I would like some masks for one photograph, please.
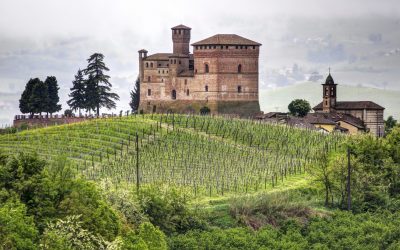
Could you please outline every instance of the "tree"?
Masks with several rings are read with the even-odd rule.
[[[47,85],[43,82],[39,80],[34,86],[33,89],[32,94],[30,97],[30,102],[32,109],[33,113],[40,113],[40,114],[45,111],[46,111],[47,107],[48,91]]]
[[[393,116],[389,116],[385,122],[385,134],[386,134],[390,133],[392,129],[396,126],[397,122],[398,121],[394,119]]]
[[[139,77],[138,77],[135,82],[135,86],[133,90],[130,93],[131,101],[129,102],[130,108],[131,106],[132,111],[137,111],[139,107],[140,99],[140,81]]]
[[[47,106],[45,111],[48,113],[53,114],[53,113],[61,110],[61,105],[57,103],[59,103],[59,98],[58,91],[59,89],[56,77],[52,76],[48,76],[45,81],[45,85],[47,85],[48,94],[47,99],[46,106]]]
[[[295,116],[305,117],[307,114],[311,109],[309,102],[303,99],[295,99],[297,100],[293,100],[288,106],[288,108],[291,114]]]
[[[34,87],[40,82],[40,79],[38,78],[31,79],[33,78],[31,78],[26,85],[24,90],[19,101],[19,107],[21,112],[25,114],[25,113],[29,113],[33,116],[34,112],[31,101],[31,97],[33,92]]]
[[[75,74],[75,79],[73,82],[73,86],[74,87],[70,88],[71,92],[69,95],[70,99],[66,102],[72,110],[79,110],[79,114],[81,113],[81,109],[83,109],[86,107],[85,98],[85,94],[86,90],[85,88],[86,82],[84,78],[83,71],[79,69],[76,75]]]
[[[100,115],[100,107],[105,107],[108,109],[112,109],[116,107],[114,100],[119,100],[119,96],[115,93],[112,93],[111,90],[112,85],[109,81],[110,76],[104,74],[103,71],[110,71],[105,65],[103,61],[105,56],[99,53],[93,53],[88,60],[88,65],[85,70],[85,74],[89,76],[87,83],[88,90],[90,89],[91,91],[87,91],[86,97],[91,104],[88,108],[91,109],[95,104],[95,109],[98,116]],[[93,85],[91,88],[89,88],[89,85]]]

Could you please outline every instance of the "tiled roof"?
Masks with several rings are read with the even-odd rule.
[[[173,53],[155,53],[157,54],[153,54],[146,57],[145,60],[156,60],[154,61],[160,60],[164,60],[168,61],[169,60],[169,56],[173,55],[171,54]]]
[[[201,45],[245,45],[256,46],[260,46],[261,44],[235,34],[218,34],[216,35],[215,35],[205,39],[192,44],[192,46]]]
[[[371,101],[340,101],[342,102],[337,102],[334,109],[339,110],[358,110],[367,109],[377,110],[381,110],[385,109],[381,106]],[[317,110],[322,110],[323,107],[322,102],[321,102],[312,109]]]
[[[174,27],[171,28],[172,30],[177,29],[184,29],[191,30],[191,28],[181,24],[179,25],[178,25]]]

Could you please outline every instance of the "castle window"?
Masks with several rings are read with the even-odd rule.
[[[195,74],[197,74],[197,69],[195,69]]]
[[[162,71],[163,75],[165,72],[163,69]]]
[[[171,97],[174,101],[176,98],[176,90],[172,90]]]
[[[150,67],[153,68],[153,63],[150,63]]]
[[[181,30],[178,30],[178,33],[181,34]]]
[[[148,82],[152,81],[151,80],[151,76],[148,76]]]
[[[147,61],[146,63],[146,67],[147,69],[149,65]]]
[[[221,44],[220,48],[223,49],[223,46]]]
[[[177,30],[174,30],[174,34],[178,33],[177,32]]]
[[[256,49],[256,46],[253,46],[253,49]]]
[[[164,82],[164,79],[162,77],[161,81]]]
[[[168,73],[168,70],[165,72]]]
[[[187,79],[185,79],[184,82],[185,85],[187,85]]]
[[[181,64],[181,61],[179,59],[179,64]]]
[[[148,91],[147,95],[150,96],[151,96],[151,89],[148,89]]]
[[[228,47],[230,46],[226,46],[226,49],[230,48]]]
[[[156,105],[153,105],[153,113],[157,112],[156,111]]]
[[[189,96],[189,89],[186,90],[186,95]]]
[[[216,49],[216,46],[213,46],[214,49]]]
[[[240,46],[235,46],[236,49],[240,48],[238,47]]]
[[[205,73],[209,73],[209,65],[207,64],[205,64]]]
[[[162,64],[158,64],[159,68],[161,65]]]
[[[205,92],[208,92],[208,85],[206,85],[205,88]]]
[[[160,70],[158,70],[158,74],[160,74]]]
[[[167,66],[168,68],[169,64],[167,64]],[[168,72],[167,71],[167,73],[168,73]]]
[[[242,87],[239,85],[237,88],[237,92],[240,93],[242,92]]]
[[[176,64],[176,59],[174,59],[174,64]]]
[[[243,46],[240,46],[240,49],[243,49]]]
[[[245,49],[248,49],[248,46],[245,46]]]
[[[173,62],[172,58],[170,61],[171,65]]]
[[[240,63],[238,66],[238,73],[242,73],[242,66]]]

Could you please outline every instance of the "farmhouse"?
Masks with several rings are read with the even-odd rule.
[[[139,51],[140,104],[138,109],[147,112],[162,112],[171,111],[183,113],[190,112],[197,112],[206,105],[214,114],[237,114],[243,116],[249,116],[260,111],[259,100],[258,79],[259,75],[258,68],[259,51],[261,44],[235,34],[218,34],[192,44],[194,53],[190,53],[189,46],[191,35],[191,28],[183,25],[179,25],[172,28],[173,53],[159,53],[148,55],[148,51],[143,49]]]

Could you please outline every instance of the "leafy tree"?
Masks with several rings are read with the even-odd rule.
[[[92,108],[92,105],[95,105],[96,112],[99,117],[100,114],[100,108],[105,107],[108,109],[112,109],[116,107],[116,104],[114,100],[119,100],[119,96],[115,93],[112,93],[111,90],[112,85],[109,81],[110,76],[104,74],[104,71],[109,71],[104,62],[103,61],[105,56],[99,53],[93,53],[88,60],[88,65],[85,71],[86,75],[90,76],[87,82],[87,86],[92,85],[90,91],[87,91],[87,95],[86,98],[90,100],[91,104],[88,108]]]
[[[165,235],[158,228],[154,227],[151,223],[147,222],[140,224],[140,226],[138,236],[145,242],[149,250],[150,249],[160,249],[158,250],[168,249]]]
[[[8,200],[8,201],[0,205],[0,249],[37,249],[35,243],[38,239],[38,232],[36,228],[34,223],[33,218],[27,215],[27,210],[25,205],[17,200],[16,201]]]
[[[306,116],[311,109],[309,102],[303,99],[296,99],[292,101],[288,106],[289,111],[292,115],[302,117]]]
[[[47,107],[48,94],[48,90],[47,86],[44,82],[40,81],[34,85],[33,89],[32,94],[30,97],[30,101],[33,112],[34,113],[41,113],[46,111]]]
[[[31,102],[31,97],[33,93],[33,90],[36,85],[41,82],[39,78],[35,78],[33,79],[31,78],[26,85],[24,90],[19,101],[19,107],[21,112],[25,114],[26,113],[30,113],[32,116],[35,112]]]
[[[397,120],[394,119],[393,116],[389,116],[385,122],[385,134],[391,133],[390,132],[397,124]]]
[[[86,82],[84,78],[83,71],[79,69],[76,75],[75,74],[75,79],[73,82],[73,86],[74,87],[70,88],[71,92],[69,95],[70,99],[66,102],[72,110],[79,110],[79,114],[81,113],[81,109],[85,109],[86,107],[85,97],[86,87]]]
[[[129,103],[130,106],[132,111],[137,111],[139,107],[140,99],[140,81],[139,77],[138,77],[135,82],[135,86],[133,90],[130,93],[131,101]]]
[[[52,76],[48,76],[45,81],[45,85],[47,85],[48,94],[47,99],[45,112],[52,114],[61,110],[61,105],[57,103],[59,103],[59,98],[58,91],[59,89],[56,77]]]

